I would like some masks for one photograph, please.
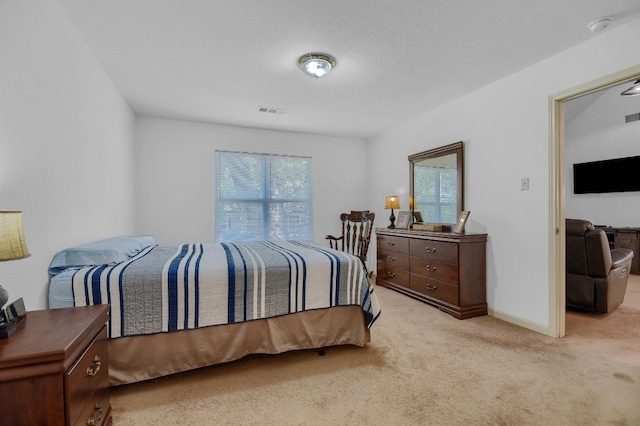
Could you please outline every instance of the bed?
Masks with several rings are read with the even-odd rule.
[[[161,246],[150,236],[121,236],[70,248],[57,253],[50,266],[49,308],[109,303],[111,316],[108,323],[110,383],[116,385],[136,382],[205,366],[236,360],[250,354],[275,354],[293,350],[321,348],[338,345],[365,346],[370,340],[370,328],[381,313],[378,301],[361,259],[308,241],[273,241],[185,244]]]

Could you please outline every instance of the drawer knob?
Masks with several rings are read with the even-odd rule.
[[[97,375],[100,370],[101,366],[101,361],[100,356],[96,355],[92,364],[92,365],[87,368],[86,373],[87,376],[93,376]]]
[[[395,242],[391,241],[387,241],[387,245],[390,246],[394,246],[395,244]]]
[[[436,272],[436,268],[434,267],[429,266],[431,265],[426,265],[426,269],[431,272]]]
[[[98,402],[95,407],[94,412],[88,419],[87,422],[87,426],[93,426],[98,425],[102,418],[102,408],[100,403]]]
[[[395,261],[395,257],[389,256],[386,258],[390,261]]]
[[[436,248],[428,247],[426,247],[426,252],[429,253],[434,253],[436,252]]]
[[[427,283],[426,288],[431,291],[436,291],[437,287],[438,286],[434,285],[433,286],[429,284],[428,285]]]
[[[396,274],[392,272],[388,271],[390,272],[387,272],[387,276],[390,278],[394,278]]]

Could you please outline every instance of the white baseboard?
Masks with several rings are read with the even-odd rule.
[[[488,315],[524,328],[543,334],[548,336],[552,336],[550,333],[549,327],[541,324],[530,321],[490,308],[488,308]]]

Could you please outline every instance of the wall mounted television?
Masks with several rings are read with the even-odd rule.
[[[635,156],[599,161],[573,164],[573,172],[574,194],[601,193],[640,191],[640,156]]]

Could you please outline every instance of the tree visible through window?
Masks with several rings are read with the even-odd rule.
[[[284,239],[295,240],[312,240],[312,179],[311,158],[277,155],[216,151],[216,242]]]

